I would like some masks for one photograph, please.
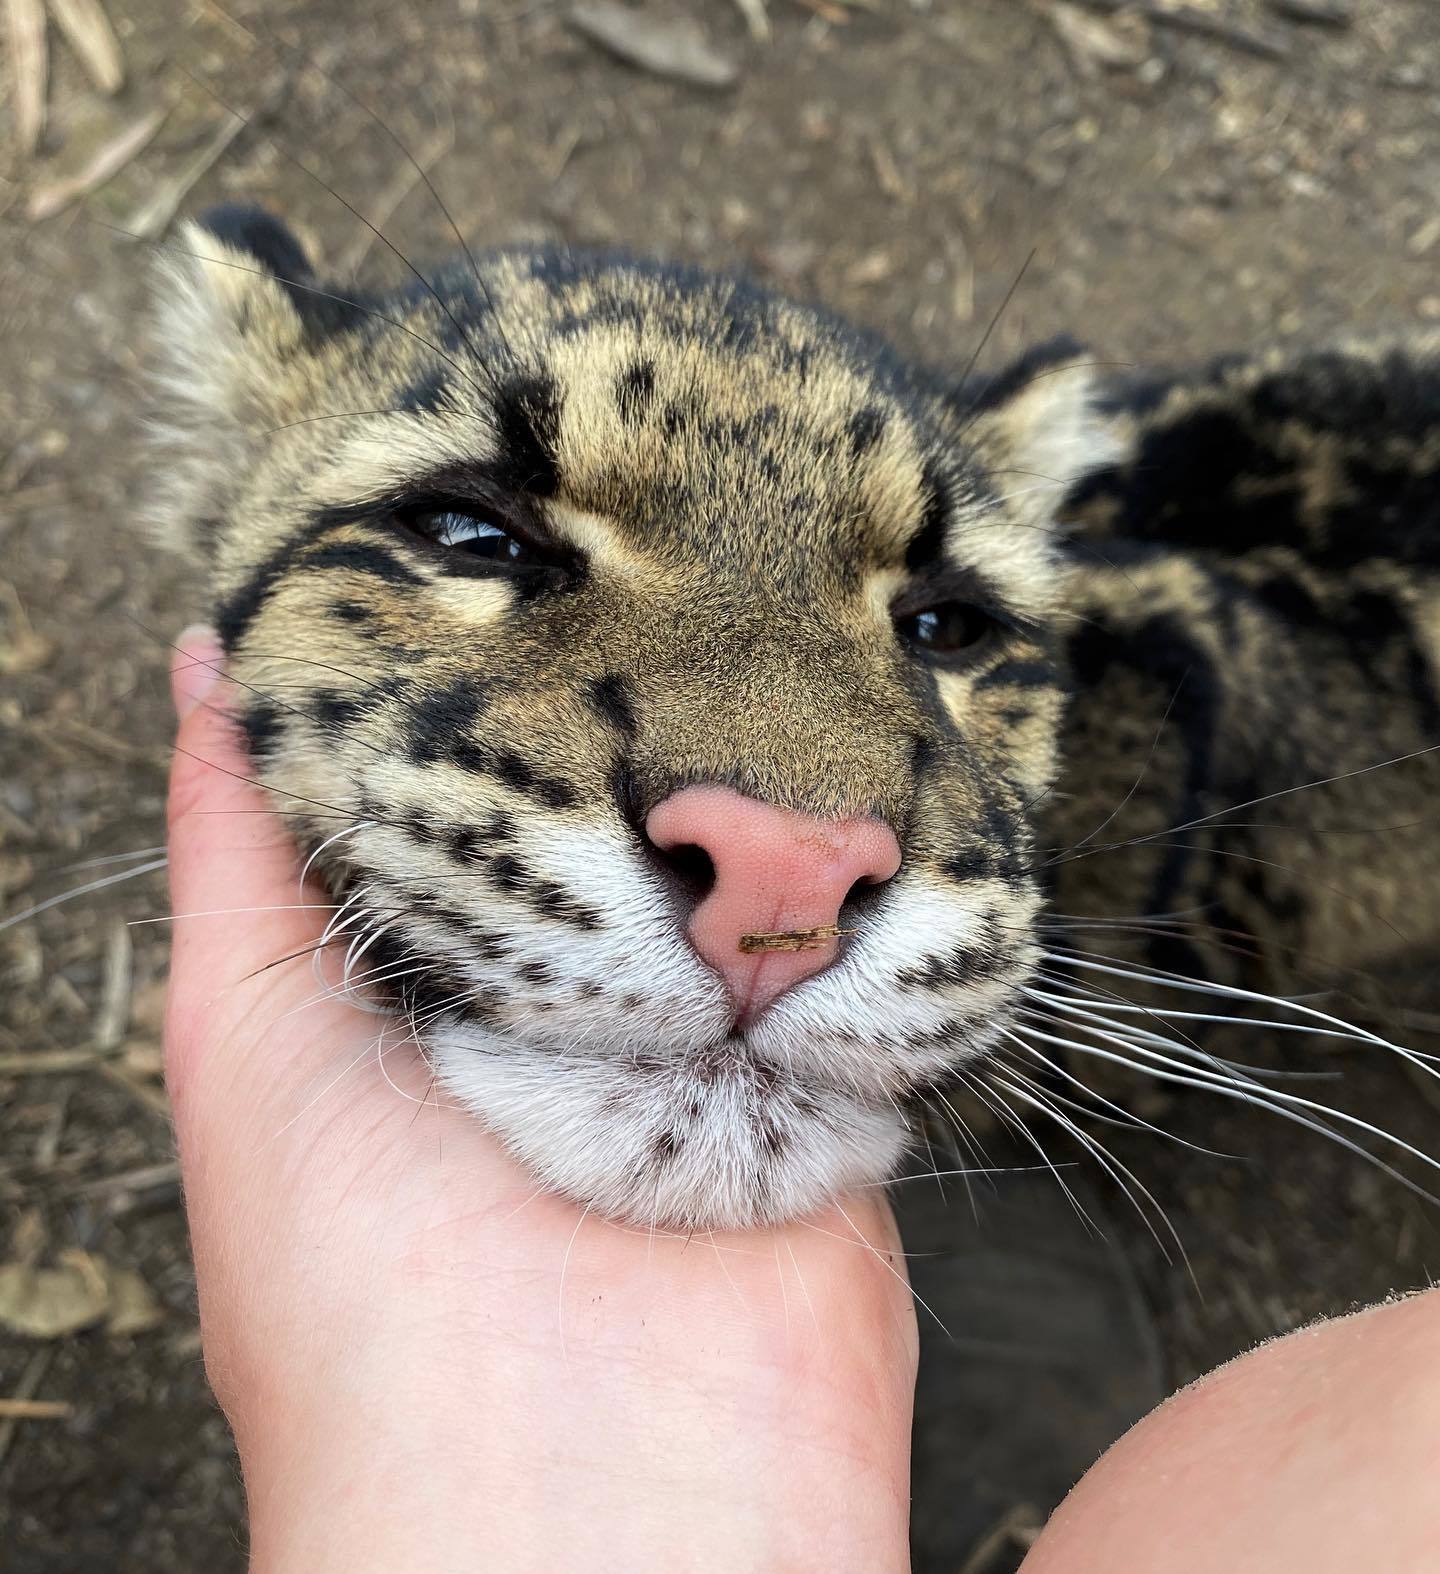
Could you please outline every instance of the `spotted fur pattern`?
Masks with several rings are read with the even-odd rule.
[[[408,1014],[438,1077],[551,1185],[615,1217],[688,1226],[781,1220],[892,1171],[925,1095],[994,1051],[1038,962],[1044,897],[1079,913],[1167,912],[1202,899],[1212,924],[1324,934],[1366,965],[1385,937],[1266,871],[1231,875],[1210,827],[1125,850],[1107,844],[1434,741],[1436,377],[1425,360],[1355,353],[1098,390],[1078,353],[1057,347],[985,383],[919,371],[825,314],[680,267],[531,250],[485,255],[414,287],[374,296],[317,278],[287,230],[250,209],[192,225],[159,286],[154,524],[204,567],[254,759],[339,901],[351,972]],[[817,816],[879,815],[897,829],[905,861],[895,881],[846,907],[839,959],[738,1033],[722,987],[685,941],[686,880],[654,857],[640,830],[648,809],[681,786],[708,781]],[[505,571],[426,540],[409,525],[418,508],[468,506],[551,544],[546,562]],[[1418,836],[1411,866],[1378,869],[1364,843],[1315,838],[1310,852],[1392,908],[1434,882],[1435,841]],[[896,615],[942,602],[979,609],[986,637],[945,658],[918,651],[897,635]],[[1420,769],[1341,796],[1362,820],[1422,789]],[[1123,800],[1127,814],[1061,862]]]

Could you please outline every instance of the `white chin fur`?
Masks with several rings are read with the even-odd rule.
[[[896,1109],[873,1109],[842,1089],[798,1083],[783,1071],[757,1066],[730,1045],[703,1052],[589,1058],[531,1049],[466,1025],[437,1023],[426,1032],[426,1053],[442,1083],[548,1186],[614,1219],[678,1229],[742,1228],[782,1222],[816,1210],[848,1189],[884,1181],[894,1172],[908,1134]]]

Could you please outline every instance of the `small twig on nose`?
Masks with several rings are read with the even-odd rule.
[[[783,932],[746,934],[739,937],[738,948],[743,955],[767,952],[796,952],[818,948],[826,942],[856,932],[831,924],[808,929]]]

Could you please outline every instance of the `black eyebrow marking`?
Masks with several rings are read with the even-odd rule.
[[[215,624],[222,648],[232,654],[259,615],[272,592],[306,550],[332,532],[351,522],[353,516],[343,511],[326,511],[285,542],[257,565],[235,590],[220,598],[215,607]]]
[[[560,487],[558,452],[562,402],[556,381],[547,375],[537,374],[509,379],[498,393],[495,404],[500,453],[489,467],[497,482],[514,495],[527,492],[543,497],[554,496]]]
[[[923,475],[925,498],[924,510],[920,526],[906,547],[905,562],[907,569],[917,570],[938,562],[942,555],[949,517],[944,483],[934,463],[926,463]]]

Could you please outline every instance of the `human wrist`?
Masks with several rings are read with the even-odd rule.
[[[804,1230],[735,1238],[730,1246],[661,1240],[637,1253],[604,1237],[569,1265],[566,1326],[558,1327],[553,1280],[530,1307],[523,1289],[504,1303],[485,1292],[442,1340],[380,1338],[349,1367],[329,1362],[236,1417],[250,1500],[255,1574],[403,1568],[410,1574],[472,1567],[726,1570],[726,1574],[800,1567],[873,1574],[907,1568],[908,1429],[915,1348],[907,1290],[857,1239],[826,1239]]]

